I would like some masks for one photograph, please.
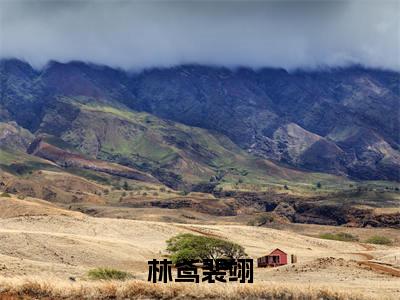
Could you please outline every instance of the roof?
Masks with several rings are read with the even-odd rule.
[[[269,255],[270,255],[277,251],[282,252],[282,253],[287,255],[287,253],[278,248],[274,249],[273,251],[271,251]]]
[[[277,251],[282,253],[286,255],[287,255],[287,253],[278,248],[275,249],[268,254],[261,257],[269,256],[273,254],[273,253]]]
[[[269,256],[273,254],[274,252],[278,251],[286,255],[289,255],[287,253],[282,250],[278,248],[275,249],[268,254],[266,255],[260,256],[262,257]]]

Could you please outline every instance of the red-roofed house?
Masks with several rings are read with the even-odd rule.
[[[270,254],[261,257],[257,259],[257,266],[260,267],[274,267],[278,266],[285,265],[288,263],[287,253],[277,248],[278,249],[273,250]]]

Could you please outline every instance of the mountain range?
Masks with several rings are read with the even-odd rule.
[[[30,149],[30,153],[41,153],[41,157],[50,158],[48,148],[65,158],[78,157],[80,165],[91,166],[102,161],[110,163],[110,170],[115,170],[118,164],[132,172],[161,182],[175,188],[189,183],[216,182],[225,176],[245,176],[250,172],[254,181],[278,177],[290,180],[318,172],[343,176],[358,180],[400,180],[400,76],[398,72],[353,66],[345,68],[288,71],[281,69],[264,68],[257,70],[246,68],[231,69],[213,66],[185,65],[167,68],[155,68],[134,72],[80,62],[59,63],[54,61],[38,71],[24,61],[4,58],[0,63],[0,147],[26,152],[31,144],[42,145],[40,149]],[[60,159],[51,160],[60,163]]]

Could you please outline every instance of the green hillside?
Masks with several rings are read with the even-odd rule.
[[[237,146],[227,137],[217,133],[159,118],[147,113],[138,112],[125,108],[106,106],[102,103],[86,101],[79,99],[64,98],[59,102],[68,105],[72,104],[78,113],[75,119],[69,125],[59,129],[58,134],[63,143],[90,157],[115,162],[124,165],[131,166],[150,173],[169,186],[179,189],[192,186],[200,183],[224,186],[228,188],[254,189],[255,187],[272,186],[288,184],[300,187],[313,187],[319,181],[324,182],[324,187],[335,186],[348,181],[344,178],[325,174],[297,171],[251,155]],[[46,123],[42,124],[39,132],[45,133],[47,128],[53,128],[59,125],[50,122],[58,122],[62,115],[45,117]],[[60,146],[61,140],[47,138],[48,142]],[[54,114],[53,110],[48,114]]]

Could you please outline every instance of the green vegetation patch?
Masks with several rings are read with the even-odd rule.
[[[12,153],[8,150],[2,149],[0,147],[0,169],[10,173],[18,176],[23,175],[29,174],[35,171],[40,170],[59,170],[59,168],[53,165],[48,163],[44,160],[26,154],[18,151]]]
[[[111,176],[103,174],[102,173],[84,169],[74,168],[70,167],[70,168],[65,169],[65,171],[71,174],[76,175],[82,177],[91,181],[94,181],[101,184],[108,185],[114,185],[114,183]]]
[[[92,280],[125,280],[132,277],[128,272],[122,271],[110,268],[95,268],[88,271],[88,277]]]
[[[320,238],[324,239],[342,241],[349,242],[353,241],[357,241],[359,240],[357,236],[348,233],[340,232],[338,233],[324,233],[319,235]]]
[[[388,238],[388,237],[376,235],[369,238],[365,241],[366,243],[382,245],[391,245],[392,243],[391,239]]]
[[[46,142],[52,145],[67,151],[74,153],[78,152],[76,148],[71,144],[65,141],[60,138],[54,136],[48,135],[43,138],[43,140]]]
[[[212,176],[217,177],[220,170],[224,171],[225,175],[217,181],[227,189],[253,190],[258,191],[270,186],[290,186],[291,191],[311,192],[316,191],[323,193],[341,188],[344,183],[347,187],[351,182],[342,177],[319,173],[305,173],[297,172],[252,156],[236,145],[228,138],[222,135],[202,129],[160,119],[146,113],[137,112],[123,107],[111,107],[108,103],[89,102],[84,99],[68,99],[68,103],[72,103],[80,108],[83,115],[78,118],[79,128],[74,127],[63,135],[63,139],[73,145],[79,145],[79,149],[84,153],[92,155],[96,154],[98,159],[110,161],[137,168],[143,171],[152,173],[166,182],[175,182],[174,177],[178,174],[182,175],[182,181],[189,183],[195,183],[209,180]],[[163,169],[165,173],[160,176],[158,169]],[[93,151],[96,147],[100,148],[98,153]]]
[[[190,234],[180,234],[167,240],[167,250],[171,255],[171,259],[173,263],[184,263],[191,260],[215,259],[226,258],[230,258],[235,259],[246,256],[245,250],[241,245],[225,240],[213,237],[202,236]]]

